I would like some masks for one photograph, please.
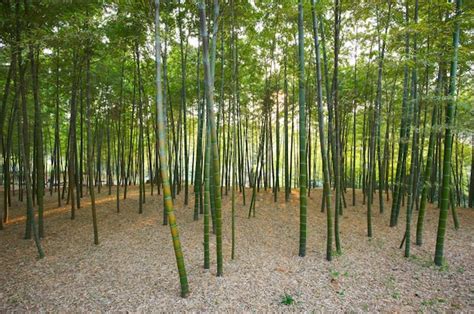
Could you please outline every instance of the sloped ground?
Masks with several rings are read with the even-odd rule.
[[[15,203],[10,222],[0,234],[0,311],[229,311],[300,311],[304,310],[345,311],[474,311],[474,210],[458,209],[462,229],[454,231],[450,217],[446,240],[446,267],[435,267],[432,262],[439,211],[430,207],[426,220],[425,243],[422,248],[412,245],[412,258],[403,258],[403,251],[398,248],[404,232],[405,215],[401,215],[398,228],[388,228],[390,207],[387,202],[384,214],[379,214],[378,201],[374,206],[374,238],[366,238],[366,207],[361,204],[361,194],[357,194],[357,206],[351,206],[351,193],[347,193],[348,206],[341,220],[341,238],[343,253],[331,262],[325,261],[325,213],[320,212],[321,190],[312,191],[309,201],[307,257],[297,257],[299,228],[299,204],[297,191],[293,191],[290,202],[285,204],[283,192],[279,196],[279,203],[274,203],[270,191],[258,195],[256,218],[247,219],[248,206],[242,206],[242,197],[237,198],[236,237],[236,260],[230,260],[230,196],[224,198],[224,277],[215,277],[215,240],[211,242],[212,266],[210,271],[203,270],[202,217],[197,223],[193,221],[193,195],[190,206],[184,208],[181,195],[176,204],[176,208],[191,292],[187,299],[179,298],[179,283],[169,229],[162,225],[162,196],[150,196],[148,187],[143,215],[138,214],[138,190],[132,187],[127,200],[121,202],[121,213],[116,213],[114,192],[109,197],[105,188],[98,196],[97,204],[99,225],[100,245],[93,245],[90,205],[85,197],[74,221],[70,220],[69,206],[56,209],[56,197],[47,196],[46,237],[42,240],[47,257],[38,261],[33,241],[22,239],[24,228],[23,205]],[[281,304],[283,294],[289,294],[296,303],[289,306]],[[247,189],[247,205],[251,193]]]

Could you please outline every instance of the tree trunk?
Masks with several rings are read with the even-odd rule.
[[[186,272],[177,223],[173,208],[173,202],[171,198],[171,191],[168,173],[168,150],[166,138],[166,126],[164,116],[162,92],[161,71],[161,48],[159,31],[160,27],[160,21],[159,8],[160,2],[159,0],[155,0],[155,49],[156,71],[156,83],[157,95],[156,97],[158,125],[160,159],[161,165],[161,173],[163,184],[164,205],[168,215],[168,219],[170,227],[180,280],[181,288],[181,296],[185,297],[189,294],[189,289]]]
[[[454,123],[453,119],[455,110],[455,106],[454,101],[456,89],[456,82],[458,55],[458,51],[460,31],[460,21],[459,17],[461,13],[461,8],[462,0],[456,0],[456,12],[453,36],[453,54],[450,71],[449,90],[449,96],[447,106],[446,116],[443,167],[443,175],[441,191],[441,201],[439,213],[439,219],[435,255],[434,261],[436,265],[441,266],[443,262],[444,250],[444,245],[447,217],[449,206],[450,183],[451,173],[451,160],[452,128]]]

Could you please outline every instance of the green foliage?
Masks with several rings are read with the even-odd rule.
[[[401,296],[399,292],[397,291],[396,291],[391,294],[392,298],[397,299],[395,300],[399,300]]]
[[[430,267],[434,265],[434,264],[431,260],[423,259],[417,256],[418,255],[411,254],[409,258],[408,256],[408,260],[422,267]]]
[[[442,266],[439,266],[438,270],[441,272],[448,272],[449,270],[449,266],[445,258],[443,258],[441,265]]]
[[[284,293],[286,294],[281,295],[280,300],[280,304],[289,306],[295,304],[296,301],[295,300],[290,294]]]
[[[425,307],[430,308],[440,304],[446,303],[446,300],[442,298],[430,298],[432,299],[423,300],[421,303],[422,306]]]
[[[145,100],[145,112],[153,114],[154,76],[154,56],[152,44],[153,6],[148,1],[122,2],[73,1],[65,5],[59,1],[32,2],[28,15],[23,15],[23,2],[20,2],[22,41],[24,45],[30,40],[39,47],[39,79],[44,121],[52,120],[54,113],[56,89],[56,67],[59,66],[59,96],[62,152],[66,150],[69,107],[71,92],[73,55],[83,56],[86,42],[92,45],[92,115],[102,120],[112,108],[116,108],[120,95],[120,77],[122,61],[124,65],[123,116],[126,123],[130,122],[133,98],[134,65],[132,48],[137,41],[142,53],[142,70]],[[280,91],[284,56],[288,61],[289,102],[294,105],[299,97],[291,91],[297,87],[296,31],[297,7],[293,1],[259,1],[251,5],[244,2],[235,4],[238,55],[239,97],[242,114],[261,112],[266,91],[265,77],[280,81]],[[385,90],[382,103],[393,102],[393,112],[386,112],[388,106],[382,106],[382,111],[398,128],[401,116],[402,61],[413,62],[399,58],[403,53],[403,37],[406,31],[420,38],[417,63],[409,63],[430,77],[428,90],[434,89],[434,79],[440,60],[449,60],[453,50],[450,48],[453,19],[443,21],[438,18],[453,12],[454,4],[445,2],[435,3],[421,2],[419,23],[405,26],[403,20],[403,6],[394,6],[387,41],[383,82]],[[340,56],[340,105],[342,112],[350,112],[354,106],[362,113],[367,102],[373,100],[376,77],[376,13],[375,6],[379,6],[381,24],[387,20],[386,1],[374,2],[342,3],[342,10],[348,17],[342,26],[344,35]],[[197,88],[198,24],[197,7],[193,1],[162,3],[161,13],[163,22],[161,29],[163,40],[163,51],[167,53],[168,88],[168,105],[177,113],[179,109],[181,92],[179,35],[176,31],[178,18],[182,19],[186,40],[186,101],[189,113],[197,113]],[[459,52],[459,88],[455,130],[465,142],[473,134],[472,111],[474,96],[472,88],[473,78],[470,64],[473,48],[472,32],[463,31],[472,28],[473,8],[466,3],[461,24],[461,46]],[[231,97],[231,79],[230,8],[221,9],[217,49],[215,82],[216,104],[225,104]],[[2,6],[2,22],[0,26],[0,65],[0,87],[5,85],[7,66],[10,61],[15,29],[15,2],[9,1]],[[304,1],[305,56],[308,90],[314,90],[314,61],[310,36],[311,32],[310,3]],[[327,67],[332,68],[333,22],[326,14],[332,10],[333,1],[317,1],[316,11],[321,17],[327,42]],[[357,119],[357,146],[362,145],[363,113]],[[45,124],[45,144],[51,151],[52,124]],[[429,108],[438,102],[445,102],[446,98],[432,99],[427,94],[423,98]],[[353,67],[354,47],[358,47],[357,67]],[[202,61],[199,70],[202,97],[203,91]],[[256,119],[251,116],[249,123],[252,129]],[[389,138],[390,143],[399,141],[396,134],[395,138]],[[356,165],[357,174],[362,170],[358,161]],[[271,74],[268,67],[272,62],[274,70]],[[272,57],[271,50],[274,41],[275,51]],[[16,131],[12,143],[16,147]],[[9,97],[8,109],[14,100]],[[356,70],[358,80],[352,80]],[[386,130],[382,122],[381,135]],[[314,99],[308,99],[308,105],[313,103]],[[349,132],[347,141],[353,136]],[[394,93],[390,90],[393,82]]]
[[[397,290],[396,285],[396,278],[392,275],[390,275],[385,281],[385,285],[392,298],[396,300],[399,300],[401,296],[400,292]]]
[[[417,256],[412,254],[408,259],[410,261],[421,267],[428,268],[436,268],[438,271],[443,272],[448,272],[449,270],[449,266],[446,260],[446,259],[443,258],[442,263],[440,266],[436,266],[434,262],[432,260],[421,258]]]
[[[340,274],[342,273],[334,269],[331,269],[330,272],[331,279],[335,280],[339,278],[341,275],[346,278],[349,277],[349,273],[348,271],[344,271],[344,273]]]

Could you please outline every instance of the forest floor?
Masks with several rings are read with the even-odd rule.
[[[190,206],[183,206],[183,192],[178,198],[175,205],[191,292],[187,299],[179,297],[179,283],[169,228],[162,225],[162,196],[150,196],[148,185],[143,215],[138,214],[138,188],[131,187],[126,201],[120,200],[121,212],[116,214],[115,189],[110,197],[105,187],[97,197],[100,244],[95,247],[93,240],[90,205],[87,196],[82,199],[82,208],[77,210],[76,219],[70,220],[70,206],[57,207],[56,195],[46,197],[45,237],[42,241],[47,256],[39,261],[33,240],[23,240],[25,207],[14,200],[9,222],[0,234],[0,311],[230,311],[305,311],[312,310],[335,311],[387,311],[391,312],[424,311],[474,311],[474,210],[458,209],[461,229],[455,232],[450,215],[445,244],[446,265],[437,267],[432,264],[439,211],[431,206],[427,213],[423,247],[412,245],[412,256],[405,259],[399,246],[404,233],[405,215],[401,214],[397,228],[388,227],[390,208],[387,201],[384,214],[380,214],[377,201],[373,209],[374,236],[370,240],[366,235],[366,207],[358,190],[356,206],[352,206],[351,190],[346,195],[348,205],[340,221],[343,253],[331,262],[325,260],[326,215],[320,212],[321,190],[312,190],[308,203],[308,224],[307,257],[298,257],[299,223],[299,206],[298,191],[293,191],[290,202],[285,203],[283,189],[276,204],[270,191],[258,194],[255,218],[247,219],[248,206],[243,206],[241,194],[236,200],[236,258],[231,260],[231,229],[230,196],[224,196],[223,213],[224,277],[216,277],[215,242],[211,237],[211,271],[203,270],[203,220],[193,221],[194,194],[190,193]],[[281,303],[285,293],[296,301],[290,306]],[[246,191],[248,205],[250,190]]]

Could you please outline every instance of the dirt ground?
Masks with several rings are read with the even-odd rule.
[[[404,233],[405,216],[402,212],[397,228],[388,227],[390,208],[387,201],[383,215],[379,213],[378,201],[373,208],[373,239],[366,237],[366,207],[362,205],[361,195],[357,192],[357,206],[351,206],[351,192],[347,193],[348,206],[341,219],[341,238],[343,253],[331,262],[325,261],[325,213],[320,212],[321,190],[313,190],[308,201],[308,226],[307,257],[298,257],[299,217],[298,191],[293,191],[290,202],[285,203],[283,193],[279,193],[279,200],[276,204],[270,191],[258,194],[256,218],[247,219],[248,205],[243,206],[241,194],[236,201],[236,259],[230,259],[231,236],[230,196],[223,196],[223,215],[224,277],[216,277],[215,242],[211,237],[211,271],[203,270],[203,220],[193,221],[194,194],[190,198],[190,206],[183,206],[183,194],[178,197],[175,205],[191,292],[187,299],[179,298],[179,283],[169,228],[162,225],[162,196],[150,196],[148,186],[143,215],[138,214],[138,190],[132,187],[127,199],[121,202],[121,213],[116,213],[114,192],[109,197],[105,188],[97,197],[100,245],[93,245],[91,213],[88,196],[83,198],[75,220],[70,220],[70,206],[57,207],[56,195],[46,197],[45,237],[42,241],[47,257],[38,261],[33,240],[23,240],[25,207],[16,201],[11,211],[10,221],[0,233],[0,311],[270,311],[381,311],[396,312],[419,311],[474,311],[474,210],[458,209],[461,229],[455,232],[450,216],[445,243],[446,266],[437,267],[432,264],[439,210],[430,207],[426,216],[425,242],[422,247],[412,246],[412,257],[404,258],[399,246]],[[291,305],[281,304],[284,294],[291,296],[295,302]],[[247,205],[251,193],[247,190]]]

